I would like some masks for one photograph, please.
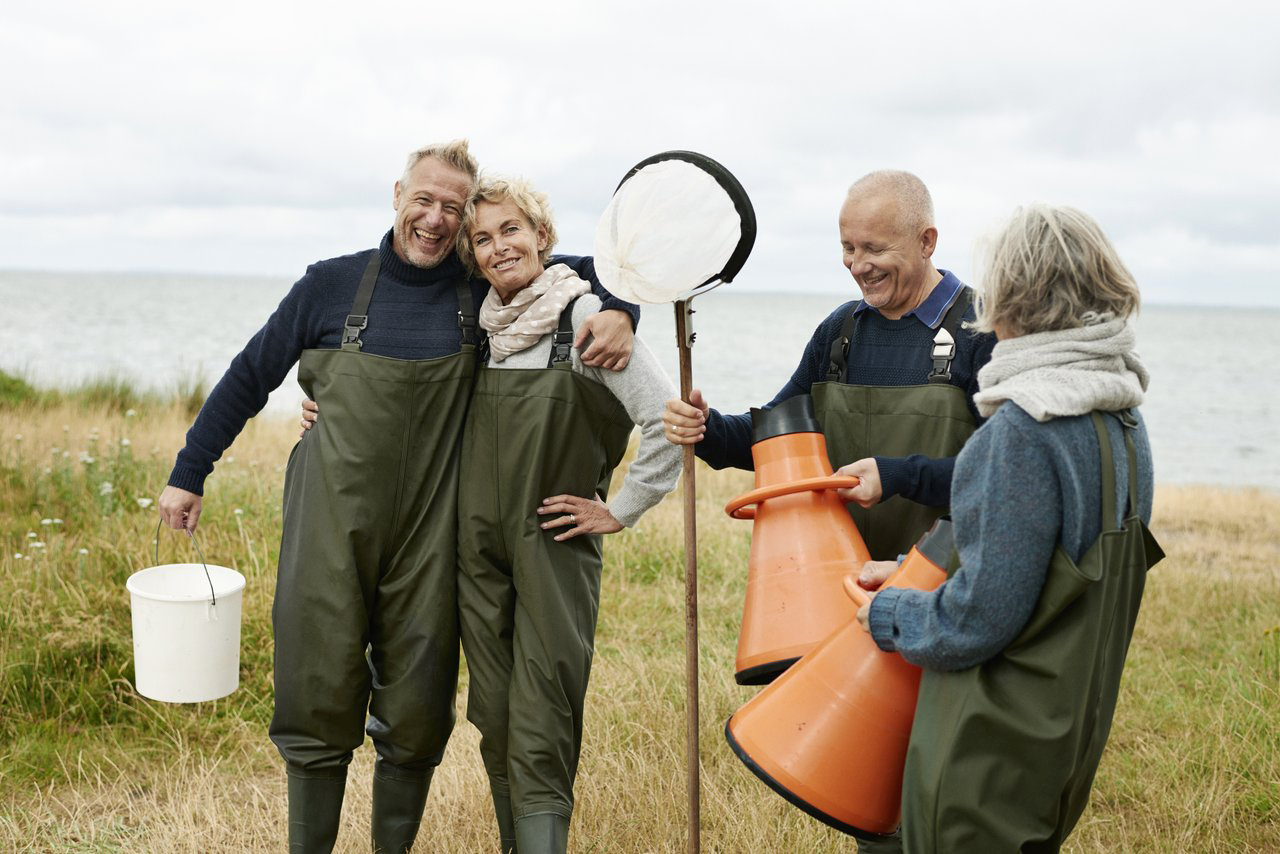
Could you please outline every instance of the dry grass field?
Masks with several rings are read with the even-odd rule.
[[[295,433],[286,420],[252,422],[210,480],[198,536],[209,561],[236,568],[246,576],[240,689],[224,700],[184,707],[151,702],[133,692],[129,605],[123,582],[132,571],[151,564],[158,495],[189,418],[189,406],[112,388],[53,395],[0,385],[0,648],[0,850],[8,852],[235,852],[284,850],[285,804],[281,764],[265,733],[271,710],[271,603],[283,467]],[[1152,527],[1169,557],[1152,573],[1121,695],[1119,713],[1088,811],[1066,848],[1073,852],[1280,851],[1280,496],[1270,492],[1160,488]],[[570,850],[578,852],[680,852],[685,839],[683,596],[680,509],[674,495],[640,523],[607,543],[601,615]],[[734,684],[731,675],[751,525],[724,517],[724,501],[750,486],[749,473],[699,470],[703,822],[703,850],[710,852],[846,852],[853,840],[812,821],[765,788],[733,756],[720,735],[724,720],[753,693]],[[417,850],[431,852],[497,851],[475,730],[462,718],[465,672],[459,691],[459,722],[433,788]],[[339,851],[367,851],[371,750],[366,744],[352,766]],[[159,545],[162,561],[189,561],[185,538],[164,532]]]

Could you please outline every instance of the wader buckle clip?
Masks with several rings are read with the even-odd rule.
[[[358,347],[361,343],[359,337],[360,332],[367,327],[367,315],[348,315],[346,319],[342,341],[343,345],[355,343]]]
[[[574,336],[572,331],[561,331],[557,330],[553,335],[553,350],[551,362],[553,364],[571,361],[571,356],[572,344]]]
[[[467,344],[474,344],[476,341],[476,335],[475,331],[477,324],[477,318],[473,315],[464,314],[460,309],[458,312],[458,325],[462,334],[462,343]]]
[[[945,382],[951,380],[950,365],[954,358],[956,351],[956,346],[953,338],[944,326],[938,332],[934,339],[931,356],[933,363],[933,367],[927,379],[930,383]]]

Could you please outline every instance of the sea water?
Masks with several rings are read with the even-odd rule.
[[[118,376],[143,389],[167,391],[198,377],[211,389],[230,361],[268,317],[292,283],[287,279],[188,275],[0,272],[0,302],[6,317],[0,325],[0,368],[37,384],[67,386],[94,377]],[[1280,491],[1280,335],[1280,310],[1147,305],[1137,319],[1138,350],[1153,379],[1142,409],[1150,433],[1158,482],[1261,487]],[[854,295],[744,292],[725,286],[694,301],[696,343],[692,350],[693,380],[711,405],[731,413],[769,402],[793,372],[815,327],[839,304]],[[672,307],[645,307],[639,332],[675,381],[679,380]],[[302,396],[293,373],[269,399],[267,415],[293,415]]]

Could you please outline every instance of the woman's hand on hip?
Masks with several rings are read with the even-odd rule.
[[[559,516],[540,523],[543,530],[569,527],[568,531],[563,531],[552,538],[557,541],[564,541],[582,534],[610,534],[622,530],[623,526],[612,514],[607,505],[598,498],[584,498],[566,494],[545,498],[537,513],[541,516]]]
[[[298,435],[305,438],[306,432],[312,428],[318,419],[318,404],[313,399],[305,398],[302,404],[302,413],[300,422],[302,429]]]

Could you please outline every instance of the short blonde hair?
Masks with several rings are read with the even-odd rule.
[[[499,203],[511,200],[536,232],[540,228],[545,229],[546,244],[539,254],[540,261],[545,266],[557,241],[557,237],[548,198],[545,194],[533,188],[530,183],[520,178],[510,177],[486,177],[481,179],[465,204],[457,245],[458,255],[470,272],[475,273],[475,261],[470,239],[471,231],[475,221],[477,202]]]
[[[1080,327],[1104,314],[1124,320],[1139,309],[1140,297],[1138,285],[1097,223],[1088,215],[1074,208],[1036,204],[1016,209],[1010,221],[991,242],[977,298],[976,317],[972,327],[983,332],[992,332],[999,325],[1012,336]]]
[[[422,160],[428,157],[433,157],[450,166],[469,175],[473,184],[478,180],[479,168],[477,162],[470,152],[468,139],[457,139],[444,143],[433,143],[418,149],[409,154],[401,181],[407,185],[410,171]]]

